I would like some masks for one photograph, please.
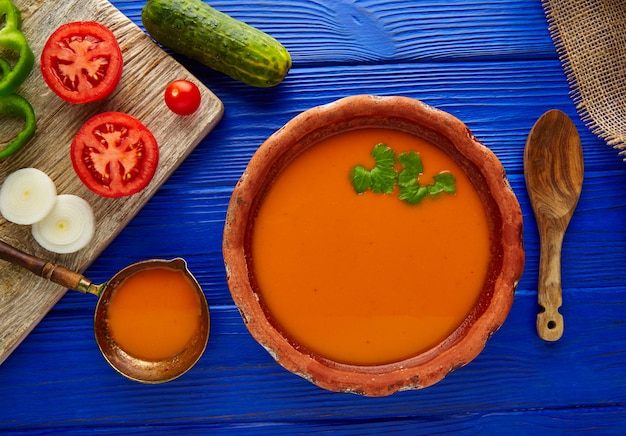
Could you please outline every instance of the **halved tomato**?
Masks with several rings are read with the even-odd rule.
[[[118,43],[113,33],[106,27],[99,23],[91,21],[66,23],[55,30],[49,38],[43,48],[40,60],[40,66],[43,77],[50,89],[67,102],[78,104],[87,103],[103,99],[110,95],[117,86],[121,78],[123,66],[122,54]]]
[[[73,168],[80,179],[91,191],[104,197],[115,198],[134,194],[144,189],[154,176],[158,164],[159,152],[157,141],[150,130],[137,119],[125,113],[117,112],[104,112],[91,118],[82,126],[73,139],[70,150]]]

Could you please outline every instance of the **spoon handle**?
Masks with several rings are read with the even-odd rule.
[[[87,286],[89,281],[80,274],[46,260],[27,254],[12,246],[0,240],[0,259],[22,267],[36,275],[73,290],[80,290]]]
[[[562,304],[561,269],[561,254],[564,231],[557,225],[545,225],[539,229],[541,243],[538,285],[538,300],[540,311],[537,316],[537,331],[540,337],[547,341],[556,341],[562,336],[564,329],[564,319],[559,310]]]

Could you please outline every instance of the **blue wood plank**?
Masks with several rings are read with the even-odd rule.
[[[95,297],[69,292],[0,368],[0,434],[61,432],[83,434],[285,434],[321,432],[340,434],[378,434],[385,431],[412,434],[623,434],[626,428],[626,293],[621,265],[626,255],[626,169],[616,152],[590,133],[578,118],[565,77],[548,33],[540,1],[515,0],[388,0],[339,0],[249,2],[217,0],[210,4],[278,37],[293,54],[294,67],[283,84],[274,89],[261,90],[243,85],[183,57],[177,58],[218,95],[226,105],[223,119],[85,274],[98,283],[106,280],[122,267],[148,257],[185,257],[204,289],[211,308],[211,335],[207,351],[195,368],[175,382],[153,387],[130,382],[115,373],[100,356],[91,330]],[[327,392],[284,370],[249,335],[228,292],[221,250],[223,223],[231,191],[258,145],[291,118],[305,109],[356,93],[410,96],[456,115],[501,159],[523,210],[525,230],[526,266],[510,315],[477,359],[430,388],[376,399]],[[535,331],[538,237],[523,178],[523,147],[534,120],[551,107],[561,109],[574,118],[584,146],[586,176],[581,199],[565,239],[563,265],[565,335],[558,343],[541,342]],[[113,0],[114,4],[139,25],[143,0]]]
[[[358,1],[346,1],[320,0],[312,2],[293,0],[275,0],[271,2],[235,2],[231,0],[210,1],[212,7],[260,29],[275,37],[289,49],[296,68],[319,64],[330,65],[373,63],[393,63],[434,59],[441,61],[479,58],[483,60],[492,58],[531,59],[554,57],[554,48],[548,36],[546,21],[540,2],[530,2],[523,0],[502,0],[486,2],[477,0],[437,0],[415,2],[400,0],[380,2],[376,0]],[[126,15],[141,26],[141,11],[144,1],[112,1]]]
[[[274,426],[284,425],[291,430],[319,421],[320,426],[342,423],[359,428],[362,424],[388,426],[397,418],[408,418],[416,424],[427,424],[428,431],[462,428],[471,417],[500,416],[493,424],[507,422],[506,416],[520,424],[539,424],[546,418],[563,417],[572,428],[585,421],[581,408],[589,409],[590,416],[624,412],[623,386],[614,382],[622,377],[625,352],[619,331],[623,328],[623,312],[620,306],[626,297],[623,290],[610,290],[604,293],[579,293],[571,300],[572,306],[566,313],[567,335],[557,344],[546,344],[534,336],[532,318],[535,302],[531,295],[516,298],[512,315],[475,361],[451,374],[441,383],[425,390],[404,393],[381,399],[360,398],[353,395],[328,393],[283,370],[246,334],[237,313],[231,308],[214,308],[214,331],[207,354],[203,357],[198,368],[174,383],[160,386],[139,385],[122,379],[106,366],[96,350],[90,332],[82,328],[91,321],[87,310],[68,313],[57,306],[38,329],[43,334],[33,335],[5,365],[28,365],[45,355],[44,373],[36,377],[1,378],[3,389],[17,393],[28,393],[29,405],[4,397],[0,402],[5,420],[0,422],[5,429],[19,428],[23,422],[30,426],[57,426],[61,428],[79,424],[85,416],[98,419],[97,426],[112,427],[138,425],[147,418],[185,424],[219,425]],[[585,309],[598,300],[599,294],[606,307],[602,317]],[[84,296],[71,294],[65,297],[70,305],[83,306]],[[603,346],[587,342],[587,332],[604,337]],[[619,421],[615,418],[603,424],[615,426]],[[72,366],[73,361],[80,362],[82,366]],[[430,426],[439,421],[439,428]],[[102,398],[110,402],[103,406]]]

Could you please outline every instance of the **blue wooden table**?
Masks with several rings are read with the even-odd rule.
[[[178,59],[225,103],[223,119],[85,274],[96,282],[105,281],[121,268],[138,260],[184,256],[205,290],[212,314],[210,343],[200,362],[179,380],[161,385],[143,385],[124,379],[110,368],[100,354],[93,337],[92,320],[96,299],[69,291],[0,368],[0,433],[169,434],[286,434],[329,431],[338,434],[377,434],[385,430],[413,434],[624,434],[626,430],[626,291],[623,264],[626,254],[626,162],[580,121],[539,0],[281,0],[263,1],[215,0],[211,5],[276,37],[291,51],[294,67],[279,87],[265,90],[245,86],[187,59]],[[230,193],[253,153],[265,139],[295,115],[311,107],[359,93],[411,96],[459,117],[502,160],[524,213],[526,265],[509,317],[478,358],[430,388],[375,398],[327,392],[284,370],[248,334],[227,289],[221,251],[222,230]],[[566,235],[563,250],[563,274],[565,334],[557,343],[543,342],[536,334],[538,247],[537,229],[523,181],[523,151],[526,138],[537,117],[551,108],[561,109],[575,119],[583,144],[586,171],[582,197]],[[112,0],[120,10],[140,26],[143,0]]]

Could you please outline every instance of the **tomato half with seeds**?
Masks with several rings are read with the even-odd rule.
[[[92,191],[104,197],[114,198],[132,195],[144,189],[154,176],[158,164],[159,152],[157,141],[149,129],[137,119],[128,114],[119,112],[104,112],[91,118],[82,126],[73,139],[70,149],[72,165],[80,180]]]
[[[116,38],[112,32],[102,24],[91,21],[66,23],[55,30],[48,39],[42,50],[40,61],[40,67],[44,80],[53,92],[69,103],[82,104],[97,101],[105,98],[111,94],[117,86],[121,78],[123,66],[122,54]]]

